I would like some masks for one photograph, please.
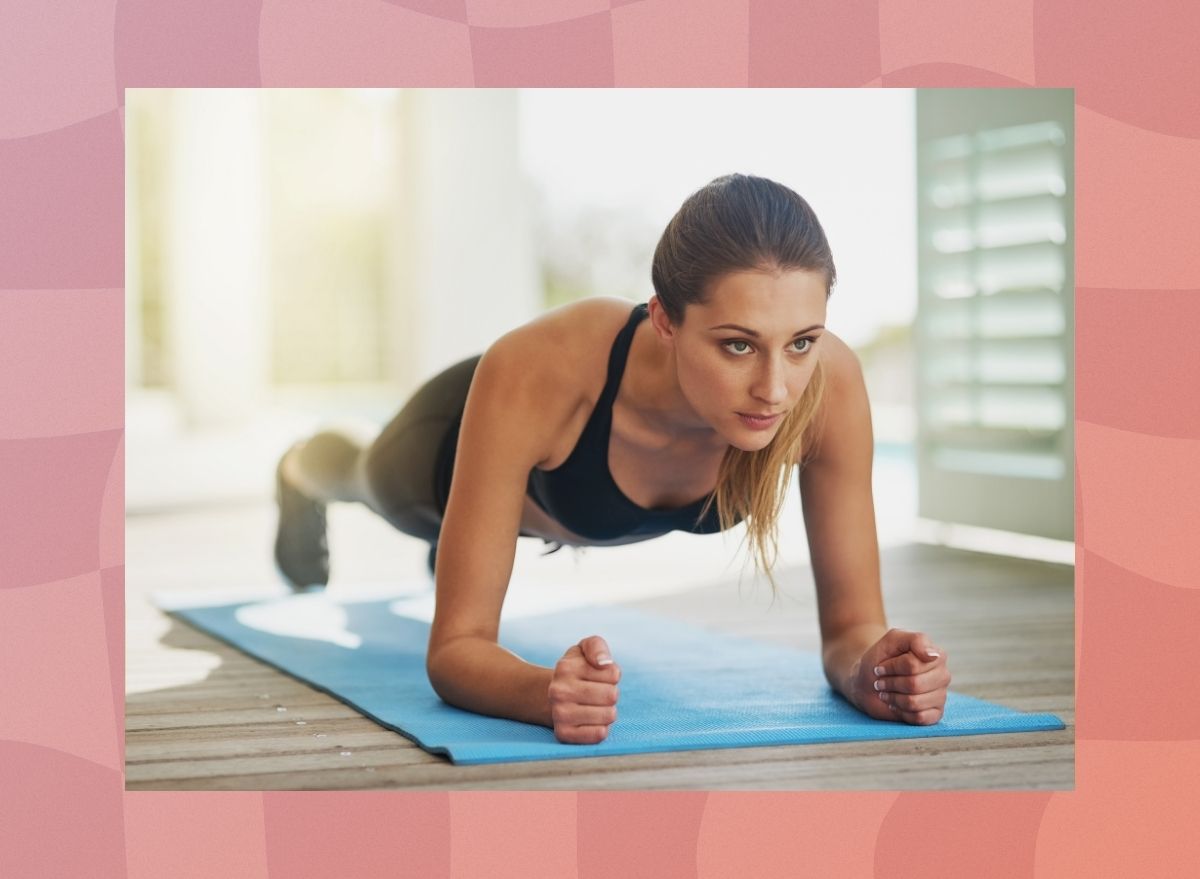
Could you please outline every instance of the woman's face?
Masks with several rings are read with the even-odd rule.
[[[728,444],[748,452],[764,448],[777,433],[783,416],[797,404],[814,371],[826,318],[826,288],[821,272],[794,270],[778,275],[757,271],[737,271],[721,277],[711,284],[706,303],[687,305],[681,326],[670,326],[665,336],[673,341],[680,390],[692,409]]]

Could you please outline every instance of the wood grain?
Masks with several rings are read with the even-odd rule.
[[[882,557],[889,624],[928,632],[948,653],[955,691],[1027,711],[1056,713],[1068,726],[1063,731],[718,750],[461,767],[426,752],[333,699],[155,610],[147,600],[150,590],[235,580],[262,565],[263,544],[235,528],[218,528],[191,515],[130,522],[127,539],[132,547],[127,594],[126,681],[126,789],[645,789],[1072,789],[1074,785],[1074,568],[917,544],[886,549]],[[797,567],[778,574],[782,597],[772,605],[763,590],[740,589],[735,579],[687,592],[636,602],[630,606],[704,627],[815,651],[820,648],[810,571]],[[194,536],[219,532],[220,547]]]

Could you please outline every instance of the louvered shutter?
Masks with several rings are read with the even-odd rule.
[[[925,518],[1073,540],[1073,207],[1073,93],[1069,90],[928,90],[917,95],[919,283],[917,330],[917,373],[919,514]]]

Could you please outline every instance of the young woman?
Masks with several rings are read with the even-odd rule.
[[[402,531],[429,541],[431,569],[436,555],[436,608],[427,655],[427,673],[440,698],[463,709],[552,727],[561,742],[594,743],[604,739],[617,716],[619,667],[600,634],[570,647],[553,669],[532,665],[497,644],[499,621],[519,535],[562,545],[615,545],[649,539],[675,529],[707,534],[744,521],[756,565],[769,575],[777,547],[777,521],[793,468],[800,467],[800,489],[817,591],[825,673],[832,688],[871,717],[915,724],[939,722],[950,680],[945,656],[925,634],[888,629],[883,611],[871,484],[873,437],[861,366],[847,345],[823,325],[836,271],[825,234],[809,205],[791,189],[765,179],[732,174],[715,180],[688,198],[668,225],[655,251],[651,275],[655,293],[646,305],[599,297],[559,308],[501,337],[482,355],[452,367],[427,383],[373,442],[365,446],[340,433],[324,432],[289,449],[276,473],[281,515],[275,555],[281,571],[298,588],[328,582],[324,504],[334,500],[364,502]]]

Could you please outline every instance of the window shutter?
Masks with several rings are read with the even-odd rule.
[[[1073,93],[1069,90],[931,90],[917,95],[919,283],[917,330],[918,479],[920,516],[1068,540],[1073,539],[1073,204]]]

